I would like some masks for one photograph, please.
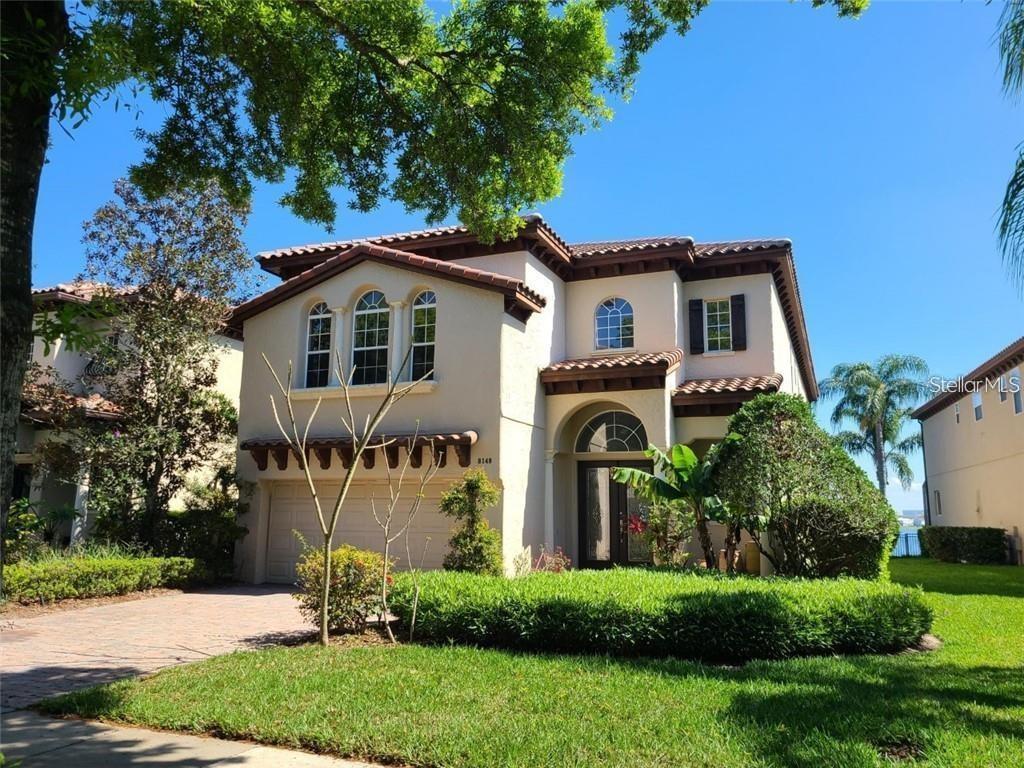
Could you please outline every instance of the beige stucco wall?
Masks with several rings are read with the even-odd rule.
[[[573,281],[566,285],[567,308],[566,313],[566,357],[573,358],[596,354],[608,354],[595,350],[595,312],[600,303],[609,298],[620,297],[630,302],[634,315],[634,348],[642,352],[660,352],[670,350],[680,345],[680,282],[673,271],[659,272],[626,276]]]
[[[684,378],[697,379],[768,374],[776,371],[774,344],[776,333],[772,320],[773,280],[768,274],[685,282],[683,286],[680,320],[684,333],[682,338],[689,340],[688,302],[692,299],[726,299],[735,294],[745,294],[747,349],[742,351],[710,353],[695,355],[689,354],[689,342],[684,343]],[[788,338],[783,327],[783,339]]]
[[[1024,414],[1014,414],[1012,394],[1001,402],[998,391],[982,392],[983,419],[975,421],[970,393],[960,399],[960,424],[956,423],[953,404],[923,421],[928,500],[932,525],[1000,527],[1018,535],[1024,534]],[[940,492],[942,513],[938,514],[935,491]]]
[[[243,344],[242,340],[232,339],[224,336],[216,335],[213,339],[217,361],[217,376],[216,389],[233,403],[237,408],[239,401],[242,374],[243,354]]]

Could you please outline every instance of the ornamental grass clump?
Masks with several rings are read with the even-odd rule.
[[[760,579],[633,569],[615,569],[608,571],[573,571],[559,574],[536,573],[513,580],[469,574],[436,572],[421,575],[416,622],[417,637],[420,641],[506,648],[527,651],[606,654],[620,656],[667,656],[718,663],[741,663],[751,660],[829,654],[897,652],[913,645],[931,628],[932,615],[919,590],[878,581],[852,580]],[[413,591],[407,578],[399,577],[392,592],[392,610],[404,625],[411,619]]]

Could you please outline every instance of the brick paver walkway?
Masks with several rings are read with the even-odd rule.
[[[128,677],[236,650],[257,648],[307,633],[312,629],[299,615],[297,604],[286,589],[275,587],[234,586],[58,612],[22,619],[0,619],[0,707],[6,711],[25,707],[46,697],[103,682]]]

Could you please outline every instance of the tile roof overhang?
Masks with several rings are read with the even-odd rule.
[[[119,421],[123,413],[119,406],[97,393],[86,396],[78,395],[71,395],[74,401],[73,405],[85,419],[96,421]],[[46,403],[23,403],[22,415],[25,419],[41,424],[50,424],[52,420],[51,412]]]
[[[960,378],[960,382],[982,383],[987,380],[993,380],[1024,363],[1024,337],[1020,337],[970,372]],[[911,415],[913,419],[924,420],[964,397],[966,393],[963,387],[959,387],[955,390],[941,393],[920,406]]]
[[[729,415],[738,410],[741,404],[754,398],[759,394],[779,391],[783,378],[780,373],[763,376],[731,377],[687,380],[673,392],[671,399],[675,416],[706,416]]]
[[[365,448],[361,458],[365,468],[370,469],[376,465],[376,451],[381,450],[390,468],[395,469],[399,464],[399,449],[403,448],[407,453],[412,467],[417,468],[422,465],[423,449],[428,447],[439,467],[446,466],[449,446],[455,453],[460,467],[468,467],[471,459],[471,447],[478,441],[478,433],[472,429],[457,433],[444,433],[428,434],[422,433],[382,434],[375,437]],[[306,457],[309,462],[313,456],[322,470],[330,469],[334,453],[338,456],[344,469],[350,467],[354,456],[354,441],[351,436],[309,438],[306,442]],[[287,468],[289,456],[300,456],[283,437],[243,440],[239,449],[250,452],[260,471],[267,470],[268,458],[273,458],[278,469],[283,470]]]
[[[679,368],[683,355],[683,350],[678,348],[664,352],[616,354],[567,359],[543,369],[539,375],[547,395],[664,388],[667,375]]]
[[[421,255],[361,242],[286,280],[274,288],[236,307],[228,318],[228,327],[240,333],[245,320],[265,311],[271,307],[361,263],[371,260],[500,293],[505,297],[505,311],[523,322],[534,312],[539,312],[546,304],[545,298],[529,288],[521,281],[514,278],[435,259]]]
[[[137,287],[133,286],[125,288],[113,288],[105,283],[87,280],[76,280],[69,283],[63,283],[48,287],[32,289],[32,299],[36,310],[48,308],[58,304],[66,303],[87,304],[98,296],[103,295],[111,297],[123,297],[135,295],[138,291]]]

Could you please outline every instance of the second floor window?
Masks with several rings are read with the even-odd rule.
[[[330,372],[331,324],[331,313],[326,303],[321,302],[310,308],[307,325],[306,368],[305,387],[323,387],[328,385]]]
[[[1021,389],[1022,383],[1020,369],[1016,369],[1010,373],[1010,387],[1013,399],[1014,413],[1017,414],[1024,412],[1024,394]]]
[[[355,385],[384,383],[387,381],[389,326],[389,311],[384,295],[378,291],[369,291],[358,300],[354,314],[354,329],[352,363],[353,367],[352,380]]]
[[[705,301],[706,352],[715,352],[730,351],[732,347],[731,312],[730,299],[718,299]]]
[[[431,378],[434,368],[434,360],[436,329],[436,296],[433,291],[424,291],[414,298],[412,313],[412,358],[411,377],[414,382],[426,377]]]
[[[628,349],[634,347],[634,324],[633,311],[629,302],[621,298],[608,298],[600,304],[595,315],[595,333],[596,349],[600,350],[613,349]]]
[[[972,403],[975,421],[979,421],[982,420],[983,416],[982,396],[980,392],[972,393]]]

